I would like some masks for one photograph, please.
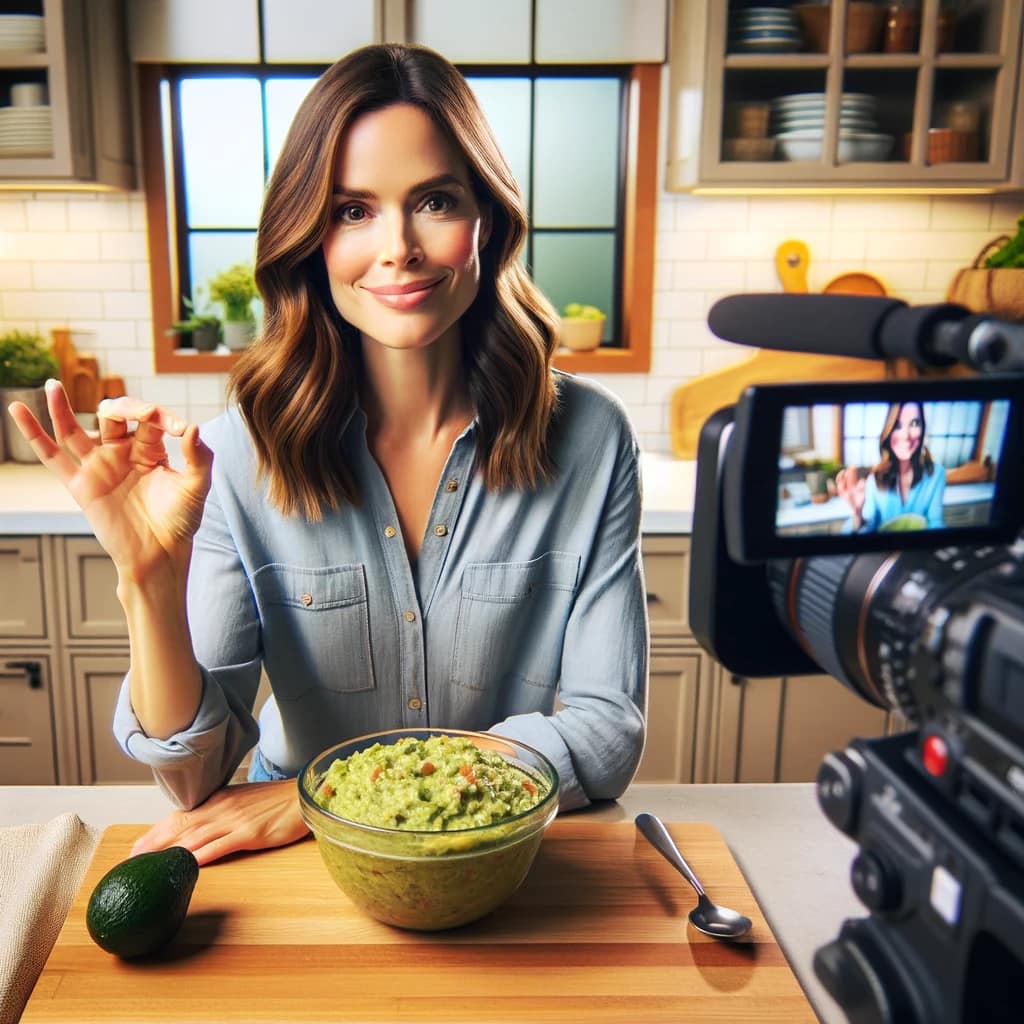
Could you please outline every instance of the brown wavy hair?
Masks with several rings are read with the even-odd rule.
[[[903,408],[906,403],[896,403],[890,405],[879,439],[880,461],[873,469],[873,473],[879,486],[889,490],[895,489],[898,484],[899,466],[891,448],[891,437]],[[923,405],[915,401],[920,411],[921,433],[922,442],[911,456],[911,463],[913,470],[912,486],[916,485],[925,475],[930,475],[934,469],[934,462],[924,442],[926,424]]]
[[[461,321],[463,367],[478,421],[477,464],[489,489],[533,488],[554,473],[547,441],[558,398],[551,362],[557,343],[557,314],[518,261],[529,227],[520,191],[469,86],[457,69],[436,52],[422,46],[374,45],[354,50],[321,75],[297,112],[266,190],[258,229],[255,277],[264,305],[264,325],[260,336],[238,361],[228,382],[256,447],[260,475],[269,481],[270,501],[285,514],[320,520],[324,509],[361,501],[357,482],[342,456],[340,438],[356,401],[361,366],[359,333],[341,317],[332,301],[321,243],[330,225],[335,157],[348,128],[363,114],[401,102],[424,109],[464,159],[475,196],[490,218],[490,235],[482,251],[478,294]]]

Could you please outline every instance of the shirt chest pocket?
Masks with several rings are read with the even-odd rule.
[[[578,585],[580,558],[574,553],[551,551],[531,561],[510,563],[475,563],[467,566],[463,575],[453,657],[452,682],[472,690],[487,690],[497,687],[503,680],[513,676],[538,687],[554,688],[558,681],[565,630]]]
[[[299,698],[313,687],[340,692],[373,690],[375,682],[370,642],[367,586],[364,567],[360,564],[318,568],[307,568],[274,563],[262,567],[253,574],[253,586],[262,622],[265,664],[278,701]]]

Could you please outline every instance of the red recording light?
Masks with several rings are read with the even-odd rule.
[[[930,774],[936,777],[941,777],[945,775],[949,762],[949,747],[940,735],[931,734],[923,740],[921,748],[922,761],[925,768]]]

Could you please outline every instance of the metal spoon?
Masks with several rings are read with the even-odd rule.
[[[689,913],[689,920],[698,930],[713,937],[727,939],[736,938],[748,932],[752,926],[751,919],[731,909],[717,905],[708,898],[702,885],[684,858],[662,822],[653,814],[642,812],[636,816],[635,822],[640,831],[648,840],[690,883],[698,895],[698,905]]]

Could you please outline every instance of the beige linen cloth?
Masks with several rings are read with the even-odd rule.
[[[62,926],[100,837],[100,830],[84,824],[75,814],[66,813],[46,823],[0,828],[0,1024],[13,1024],[18,1020]]]

